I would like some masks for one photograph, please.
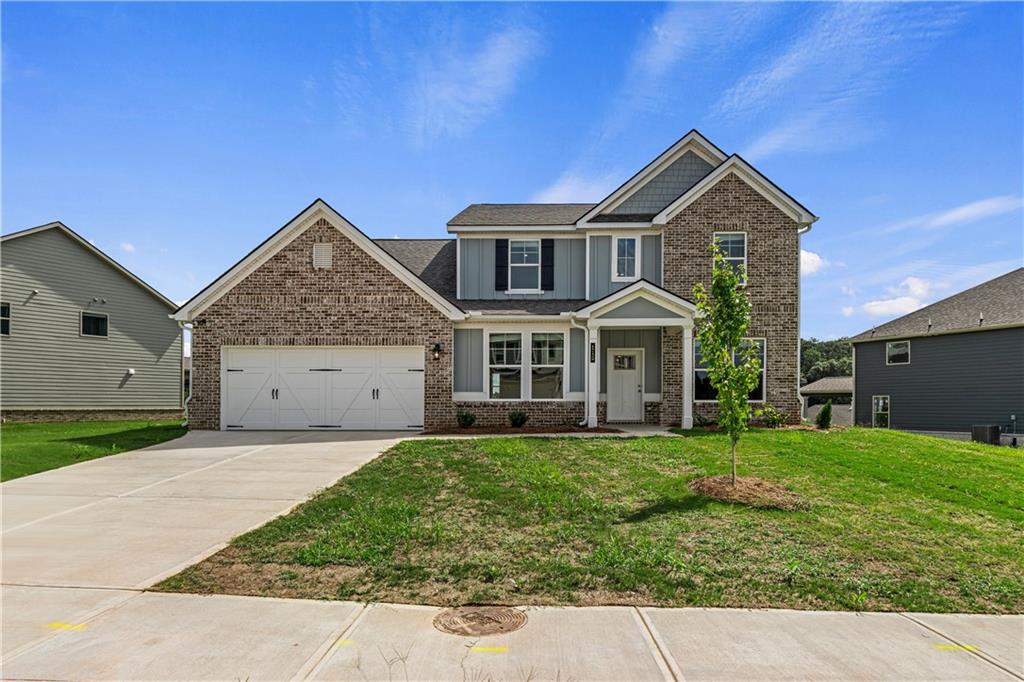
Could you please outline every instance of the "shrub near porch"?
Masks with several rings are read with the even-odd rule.
[[[1018,451],[877,430],[852,429],[840,432],[754,430],[742,438],[739,472],[781,483],[802,497],[808,507],[789,513],[722,504],[696,496],[686,484],[694,477],[728,471],[728,442],[718,433],[675,438],[507,438],[406,441],[288,515],[236,539],[229,548],[161,584],[167,590],[450,604],[477,602],[525,604],[633,604],[987,612],[1024,611],[1024,562],[1019,543],[1024,524],[1024,460]]]

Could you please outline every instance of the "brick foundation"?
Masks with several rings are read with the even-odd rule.
[[[184,413],[182,409],[168,410],[113,410],[9,410],[3,411],[1,416],[3,422],[57,422],[80,421],[121,421],[144,420],[167,420],[184,419]]]

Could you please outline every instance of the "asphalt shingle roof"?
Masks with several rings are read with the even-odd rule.
[[[889,338],[953,332],[1024,323],[1024,267],[1010,272],[857,335],[850,339],[855,342]]]
[[[374,242],[386,251],[430,287],[447,299],[461,306],[456,299],[456,242],[452,239],[378,239]]]
[[[471,204],[448,222],[448,226],[467,226],[486,225],[490,226],[529,225],[572,225],[597,204],[589,203],[565,203],[563,204]]]
[[[853,394],[853,377],[849,376],[842,376],[840,377],[825,377],[814,382],[809,383],[799,389],[799,392],[803,395],[844,394]]]

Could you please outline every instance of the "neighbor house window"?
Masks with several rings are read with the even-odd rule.
[[[0,335],[10,335],[10,303],[0,303]]]
[[[489,335],[489,373],[490,399],[513,399],[517,400],[521,398],[522,374],[522,335],[517,333],[503,333]]]
[[[889,395],[877,395],[872,397],[872,426],[879,428],[888,428],[890,423],[889,417],[890,407]]]
[[[717,392],[710,382],[707,369],[707,365],[701,354],[699,341],[694,342],[694,399],[698,401],[717,401]],[[766,344],[764,339],[743,339],[744,344],[755,344],[759,351],[761,372],[758,384],[750,393],[748,399],[752,401],[764,401],[764,396],[766,373]],[[734,361],[738,363],[743,358],[739,349],[734,355]]]
[[[531,338],[531,399],[561,399],[563,395],[564,349],[564,335],[560,333],[532,333]]]
[[[615,237],[613,253],[613,281],[631,281],[638,278],[638,262],[637,237]]]
[[[888,342],[886,345],[886,365],[901,365],[910,363],[910,341],[899,341],[897,342]]]
[[[509,291],[536,292],[540,290],[540,240],[509,240]]]
[[[104,337],[108,336],[108,320],[107,315],[103,314],[87,312],[82,312],[81,317],[81,335],[86,336],[97,336]]]
[[[747,254],[746,233],[742,232],[714,232],[714,238],[719,248],[725,259],[734,269],[738,270],[742,266],[742,283],[746,284],[747,278]]]

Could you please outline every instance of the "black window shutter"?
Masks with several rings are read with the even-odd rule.
[[[495,291],[505,291],[509,288],[508,275],[508,248],[509,244],[507,239],[497,239],[495,242]]]
[[[554,239],[541,239],[541,289],[544,291],[554,291]]]

